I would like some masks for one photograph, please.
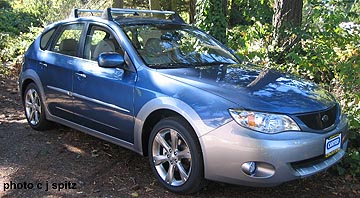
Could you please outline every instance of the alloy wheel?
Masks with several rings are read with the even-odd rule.
[[[39,124],[41,117],[42,110],[41,106],[41,102],[38,94],[36,90],[32,88],[27,90],[25,98],[25,106],[26,116],[30,124],[34,126],[38,124]]]
[[[156,135],[153,141],[152,152],[152,157],[155,168],[158,174],[162,180],[171,186],[180,186],[184,184],[188,179],[191,173],[192,160],[191,156],[191,152],[189,148],[188,144],[178,131],[174,129],[170,128],[166,128],[159,131]]]

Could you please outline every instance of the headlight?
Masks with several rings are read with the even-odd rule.
[[[300,131],[300,129],[294,120],[293,120],[288,116],[279,114],[275,114],[259,112],[243,110],[231,109],[229,109],[230,114],[235,121],[240,125],[247,128],[257,131],[270,134],[293,130],[298,131]]]

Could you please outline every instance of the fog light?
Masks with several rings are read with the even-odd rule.
[[[256,162],[247,162],[243,164],[242,167],[242,171],[246,174],[250,176],[253,176],[255,174],[257,167],[257,166]]]

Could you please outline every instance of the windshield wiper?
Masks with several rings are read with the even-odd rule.
[[[160,69],[177,68],[183,68],[194,67],[195,64],[185,63],[168,63],[164,64],[149,64],[150,67],[154,69]]]
[[[191,67],[208,66],[215,66],[226,65],[237,64],[235,63],[225,62],[215,61],[213,62],[204,62],[186,63],[175,63],[157,64],[152,64],[148,65],[152,68],[157,69],[162,69],[179,68],[187,68]]]
[[[215,66],[220,65],[218,66],[222,65],[226,65],[237,64],[235,63],[226,62],[214,61],[215,62],[210,62],[198,63],[194,63],[194,65],[199,66]]]

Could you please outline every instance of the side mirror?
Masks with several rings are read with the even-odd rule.
[[[119,68],[123,69],[125,62],[124,57],[118,53],[114,52],[103,52],[105,53],[101,53],[98,58],[98,64],[100,67],[109,68]]]

